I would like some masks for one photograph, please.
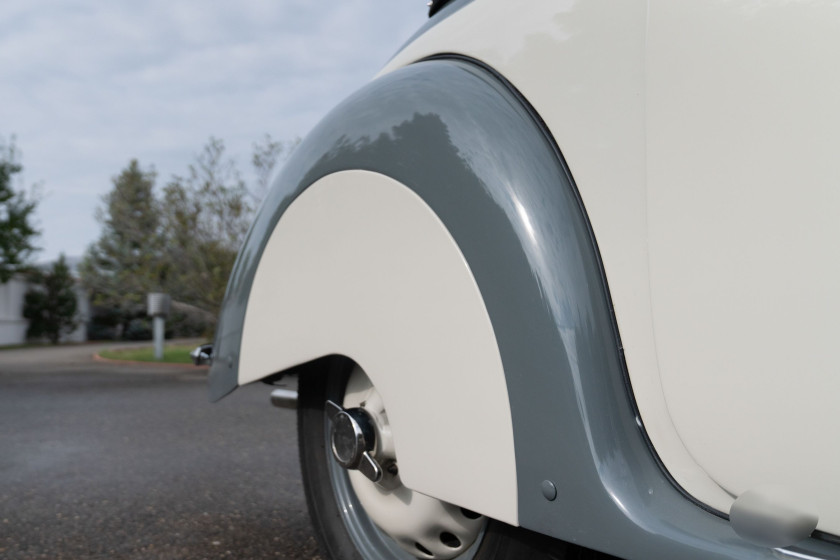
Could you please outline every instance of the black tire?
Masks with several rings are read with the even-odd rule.
[[[329,463],[334,461],[326,442],[327,423],[324,404],[328,398],[341,403],[347,379],[354,364],[345,358],[333,357],[315,362],[299,373],[298,432],[302,477],[309,511],[318,542],[326,558],[333,560],[391,560],[397,558],[411,558],[373,524],[355,499],[351,489],[347,495],[347,486],[335,482],[337,469]],[[490,520],[478,541],[470,550],[458,557],[473,560],[505,559],[514,560],[604,560],[610,557],[529,531]],[[338,502],[345,502],[341,509]],[[354,510],[348,517],[347,510]]]

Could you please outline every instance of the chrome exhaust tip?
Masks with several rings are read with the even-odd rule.
[[[190,352],[190,356],[193,362],[196,366],[205,365],[211,365],[213,358],[213,344],[204,344],[194,349]]]
[[[295,389],[281,388],[276,388],[271,393],[271,404],[280,408],[293,409],[297,408],[298,393]]]

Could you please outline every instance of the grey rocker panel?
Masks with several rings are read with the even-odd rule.
[[[726,520],[691,503],[669,480],[649,448],[634,409],[626,379],[621,349],[595,242],[570,175],[552,139],[517,93],[487,70],[463,61],[441,59],[417,63],[374,81],[334,109],[296,150],[265,202],[236,263],[222,311],[210,381],[211,399],[219,399],[237,386],[237,360],[244,314],[256,265],[271,231],[293,199],[320,177],[342,170],[361,169],[387,174],[415,191],[440,217],[465,255],[484,299],[498,341],[508,387],[514,431],[520,523],[523,527],[630,559],[776,558],[773,551],[752,546],[735,535]],[[543,496],[543,481],[553,482],[557,495],[551,502]],[[805,547],[830,552],[833,548],[812,538]]]

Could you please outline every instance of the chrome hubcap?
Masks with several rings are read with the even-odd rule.
[[[471,557],[477,545],[473,546],[482,532],[486,522],[485,518],[451,504],[423,495],[408,488],[401,482],[390,425],[381,396],[364,372],[357,366],[349,378],[342,407],[331,401],[326,402],[326,411],[331,423],[329,430],[332,453],[337,464],[346,469],[351,486],[364,511],[377,527],[397,543],[404,551],[417,558],[446,560],[458,557]]]
[[[352,470],[358,470],[374,483],[379,482],[383,476],[383,470],[370,453],[374,448],[376,439],[373,424],[368,414],[361,408],[345,409],[329,400],[326,403],[326,409],[331,421],[331,448],[335,459],[342,467]]]

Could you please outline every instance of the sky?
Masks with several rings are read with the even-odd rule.
[[[102,198],[112,187],[112,179],[133,159],[156,170],[158,189],[174,174],[186,175],[187,167],[211,136],[221,138],[243,172],[247,170],[253,143],[268,133],[277,141],[303,137],[330,108],[371,79],[412,33],[427,20],[426,0],[129,0],[3,0],[0,4],[0,139],[7,145],[13,135],[24,169],[17,188],[40,184],[41,200],[37,212],[41,251],[34,257],[36,262],[52,261],[61,253],[78,258],[99,235],[101,229],[94,216]]]

